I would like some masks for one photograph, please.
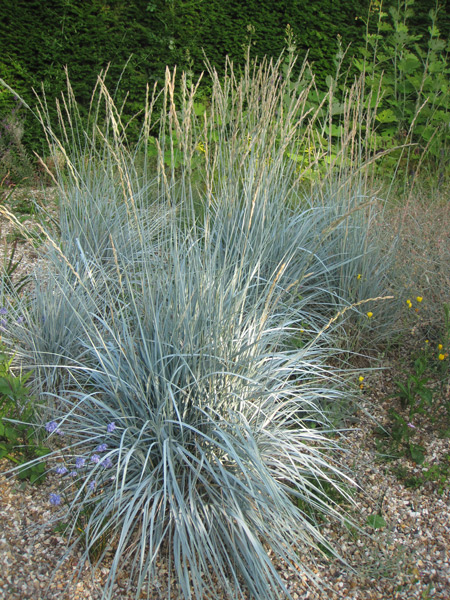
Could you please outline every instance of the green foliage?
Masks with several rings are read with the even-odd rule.
[[[400,408],[391,407],[388,412],[390,419],[390,424],[386,429],[378,428],[376,443],[378,451],[386,458],[394,460],[403,456],[411,460],[417,465],[424,465],[419,475],[411,475],[406,467],[396,466],[392,469],[409,487],[418,487],[428,480],[440,480],[441,466],[445,475],[446,462],[442,465],[435,465],[429,470],[423,470],[426,465],[426,448],[415,441],[419,429],[426,425],[430,430],[435,431],[444,437],[448,435],[450,418],[450,407],[444,391],[444,386],[447,382],[449,377],[448,365],[442,354],[445,350],[443,344],[438,344],[436,349],[431,349],[428,339],[423,349],[415,353],[415,357],[412,363],[412,371],[405,381],[395,381],[396,391],[390,397],[400,400]],[[386,453],[386,439],[389,439],[389,449]],[[420,427],[416,416],[421,415]],[[445,482],[445,476],[441,483]]]
[[[450,484],[450,455],[446,454],[442,460],[431,465],[425,461],[421,466],[421,470],[413,474],[405,467],[400,465],[396,466],[392,469],[393,473],[402,481],[406,487],[417,489],[427,484],[431,485],[435,489],[438,494],[443,494]]]
[[[278,56],[283,49],[284,30],[289,23],[300,39],[298,50],[301,61],[309,51],[310,60],[314,61],[316,74],[322,82],[333,68],[337,34],[342,35],[344,44],[360,39],[362,24],[354,18],[366,11],[365,1],[340,5],[328,0],[319,7],[304,0],[294,3],[289,0],[278,0],[275,11],[273,2],[252,0],[248,2],[153,0],[147,3],[121,0],[90,0],[80,3],[73,0],[48,0],[44,3],[34,0],[9,0],[2,5],[3,27],[0,37],[0,78],[5,80],[31,105],[35,104],[31,89],[39,90],[42,83],[48,97],[52,118],[57,117],[53,102],[65,88],[64,66],[68,67],[78,102],[86,111],[97,74],[109,65],[108,82],[113,88],[121,77],[122,83],[115,97],[118,107],[128,92],[127,117],[133,116],[142,109],[141,100],[148,82],[151,89],[156,80],[163,81],[166,66],[189,70],[194,80],[204,69],[204,52],[218,69],[222,69],[226,54],[243,69],[246,50],[250,44],[254,56]],[[30,115],[27,119],[24,142],[28,150],[34,150],[41,154],[45,148],[39,125]],[[0,114],[5,115],[12,110],[13,96],[3,91],[0,100]],[[205,90],[210,89],[206,81]]]
[[[0,187],[10,187],[15,184],[31,183],[34,175],[34,168],[23,142],[25,127],[25,120],[20,102],[16,101],[12,109],[8,112],[2,113],[0,110]],[[0,103],[2,96],[0,93]]]
[[[23,480],[28,479],[32,484],[41,483],[45,478],[46,467],[44,462],[39,459],[45,456],[51,451],[47,448],[36,442],[34,428],[30,423],[34,418],[34,406],[26,382],[30,375],[15,375],[11,369],[12,359],[6,355],[3,345],[0,350],[0,458],[7,458],[16,465],[15,472],[18,478]]]
[[[384,168],[397,169],[398,158],[402,160],[405,173],[411,180],[421,166],[425,154],[432,159],[442,179],[448,167],[449,127],[450,120],[449,43],[441,35],[438,25],[439,14],[434,10],[429,11],[428,41],[425,46],[423,35],[411,30],[410,22],[414,14],[414,0],[407,0],[398,3],[397,7],[392,6],[385,11],[381,4],[377,2],[375,12],[369,18],[377,17],[375,32],[371,32],[371,25],[368,21],[365,39],[366,45],[354,59],[354,64],[365,76],[365,82],[368,91],[367,100],[374,102],[379,96],[380,104],[376,119],[379,124],[376,151],[391,150],[383,162]]]
[[[433,397],[433,390],[425,385],[430,381],[430,377],[425,376],[428,366],[428,362],[425,355],[415,360],[414,365],[414,373],[408,375],[408,379],[404,382],[396,382],[397,391],[395,396],[399,398],[403,409],[409,408],[409,417],[412,418],[416,413],[423,414],[426,408],[431,406]]]
[[[415,463],[420,464],[424,461],[425,455],[425,450],[422,446],[415,444],[412,440],[414,433],[415,426],[403,416],[400,412],[390,409],[389,414],[392,423],[387,431],[381,429],[377,431],[377,435],[382,438],[384,442],[375,441],[380,453],[395,459],[403,455],[405,455]],[[390,439],[390,448],[388,453],[386,453],[384,444],[386,436]]]
[[[443,306],[444,314],[444,331],[443,333],[444,347],[448,349],[450,348],[450,304],[446,303],[445,302]]]
[[[373,529],[381,529],[385,528],[387,524],[385,520],[382,515],[378,514],[368,515],[366,523]]]
[[[26,286],[30,280],[30,274],[21,275],[16,281],[15,273],[23,258],[16,260],[15,256],[17,248],[17,240],[14,240],[11,245],[6,244],[4,252],[3,263],[0,268],[0,285],[3,293],[9,295],[19,294]]]
[[[440,463],[429,465],[428,463],[424,463],[424,469],[422,474],[424,481],[428,481],[436,484],[438,493],[442,494],[450,482],[450,454],[446,454]]]
[[[8,25],[0,39],[0,75],[32,106],[36,103],[31,90],[43,88],[50,101],[47,107],[54,122],[57,114],[53,100],[65,90],[66,82],[63,66],[67,66],[81,113],[86,116],[97,72],[104,70],[116,104],[120,107],[127,96],[123,115],[129,121],[128,134],[138,138],[146,86],[164,80],[166,65],[186,71],[188,83],[194,82],[204,69],[204,54],[222,77],[225,54],[243,71],[248,47],[252,56],[279,56],[284,47],[299,58],[294,69],[295,77],[302,73],[302,61],[308,53],[315,82],[306,104],[312,111],[322,113],[329,99],[332,103],[333,121],[315,128],[308,143],[291,149],[291,156],[308,181],[324,174],[330,162],[346,169],[353,157],[340,156],[339,138],[343,132],[344,105],[355,70],[365,74],[360,100],[369,111],[379,102],[379,108],[373,116],[378,124],[378,135],[367,140],[366,153],[389,152],[381,162],[384,172],[392,173],[401,158],[410,179],[422,164],[423,152],[432,157],[442,179],[447,167],[449,72],[445,36],[450,26],[444,12],[430,11],[429,35],[423,31],[422,20],[433,6],[413,5],[411,0],[383,10],[378,2],[370,3],[369,16],[366,22],[367,2],[337,3],[328,0],[320,4],[279,0],[276,12],[271,2],[224,3],[220,0],[205,1],[155,0],[144,4],[136,2],[93,0],[80,4],[71,0],[49,0],[43,4],[35,1],[12,0],[4,6],[5,21]],[[22,149],[8,152],[19,178],[29,177],[30,151],[45,152],[40,124],[29,115],[24,128]],[[5,118],[14,111],[14,95],[4,89],[0,94],[0,115]],[[211,81],[205,76],[201,85],[202,105],[207,107],[211,93]],[[352,117],[361,130],[371,125],[360,121],[361,113]],[[292,36],[286,47],[282,39],[288,26]],[[362,36],[366,39],[365,48],[355,49]],[[179,167],[181,156],[177,150],[174,155],[175,165]],[[326,97],[332,87],[335,95]],[[172,161],[166,150],[165,161]],[[317,160],[319,149],[323,156]]]

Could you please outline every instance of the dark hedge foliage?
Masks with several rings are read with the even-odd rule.
[[[300,62],[307,53],[320,83],[335,70],[334,57],[338,48],[337,37],[341,36],[344,48],[349,42],[356,48],[363,40],[370,0],[354,0],[343,2],[322,0],[170,0],[2,0],[0,7],[0,76],[28,102],[34,104],[32,88],[39,90],[42,84],[49,102],[49,110],[54,111],[54,100],[65,88],[64,66],[68,67],[70,79],[81,107],[87,107],[97,74],[110,63],[107,81],[112,89],[121,76],[121,94],[129,93],[126,110],[132,115],[142,108],[146,84],[163,78],[166,65],[192,71],[193,76],[199,75],[203,68],[204,55],[218,68],[224,64],[224,56],[229,55],[237,65],[244,63],[245,50],[249,45],[254,56],[279,56],[285,45],[286,25],[290,25],[296,39]],[[23,142],[29,151],[44,152],[40,125],[27,115]],[[416,27],[427,30],[427,13],[435,4],[434,0],[422,0],[414,6]],[[0,119],[16,106],[10,93],[0,89]],[[448,35],[450,28],[444,2],[440,22],[442,36]],[[115,101],[119,106],[122,98],[118,97]]]
[[[250,42],[254,54],[278,56],[283,49],[285,27],[289,23],[298,39],[298,51],[304,54],[310,47],[310,57],[316,64],[318,74],[324,74],[333,69],[332,58],[336,51],[336,37],[340,32],[347,42],[360,38],[361,25],[354,16],[367,12],[367,0],[339,4],[329,0],[311,3],[304,0],[193,0],[86,0],[3,0],[0,9],[0,75],[29,102],[33,102],[31,88],[39,89],[42,81],[48,98],[57,97],[65,86],[64,66],[68,66],[70,78],[81,106],[87,106],[96,75],[110,63],[109,81],[117,81],[127,60],[132,57],[123,76],[121,88],[130,92],[128,110],[132,111],[141,107],[146,84],[162,78],[166,65],[192,69],[195,76],[203,70],[203,52],[214,65],[222,65],[227,54],[237,63],[242,62],[246,48]],[[41,152],[39,126],[34,126],[29,118],[24,141],[28,147]],[[12,100],[9,94],[0,92],[0,112],[11,110]]]

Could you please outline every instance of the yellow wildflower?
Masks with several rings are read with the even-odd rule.
[[[417,296],[416,299],[417,302],[420,303],[423,301],[423,297],[419,296]]]
[[[408,299],[407,298],[406,303],[409,309],[410,308],[412,307],[412,303],[410,299]]]
[[[442,344],[438,344],[438,349],[440,352],[443,348],[443,345]]]
[[[368,313],[367,311],[367,316],[370,320],[371,317],[372,319],[373,313],[369,311]]]
[[[359,280],[362,278],[362,274],[358,274],[357,277],[358,281]]]
[[[361,384],[364,380],[364,377],[363,376],[359,376],[359,381]]]
[[[438,358],[441,362],[442,361],[446,358],[445,354],[440,353],[438,356]]]
[[[206,151],[204,141],[203,143],[202,141],[198,143],[196,147],[197,151],[201,152],[206,154]]]

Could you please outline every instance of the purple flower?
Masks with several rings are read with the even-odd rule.
[[[90,459],[91,461],[92,462],[96,464],[100,462],[100,456],[97,454],[93,454]]]
[[[3,315],[7,314],[8,312],[7,308],[3,307],[1,308],[0,309],[0,314]]]
[[[69,475],[74,478],[78,476],[78,475],[77,471],[71,471]]]
[[[108,433],[112,433],[115,429],[116,427],[115,422],[112,422],[107,425],[107,431]]]
[[[406,425],[410,428],[414,429],[417,427],[414,425],[410,422]]]
[[[101,443],[96,449],[97,452],[104,452],[106,451],[108,447],[106,443]]]
[[[64,475],[68,473],[68,469],[64,466],[60,466],[56,468],[56,473],[60,475]]]
[[[51,505],[57,506],[61,504],[61,496],[58,494],[51,493],[49,498],[50,502]]]
[[[22,324],[20,323],[24,322],[24,318],[25,317],[22,316],[18,317],[18,318],[16,322],[18,324]]]
[[[110,468],[112,466],[112,462],[110,458],[111,457],[106,457],[101,463],[104,468]]]
[[[94,490],[96,486],[96,482],[95,481],[91,481],[89,484],[89,488],[92,490]]]
[[[50,421],[52,422],[47,423],[45,427],[46,431],[50,433],[54,431],[58,428],[58,424],[54,421]]]
[[[0,322],[1,329],[5,329],[7,324],[7,321],[3,319]]]
[[[75,465],[77,469],[79,469],[85,466],[85,458],[81,457],[78,457],[76,460]]]

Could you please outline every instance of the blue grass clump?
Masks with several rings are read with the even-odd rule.
[[[104,594],[108,598],[120,569],[127,568],[137,584],[137,598],[144,584],[157,576],[156,567],[160,556],[170,552],[170,566],[185,597],[199,597],[219,584],[227,593],[244,598],[247,591],[262,599],[289,593],[267,553],[267,547],[285,561],[298,563],[297,546],[330,546],[300,507],[305,503],[332,518],[341,518],[318,482],[327,482],[339,490],[339,480],[346,477],[336,465],[337,443],[307,423],[310,414],[325,432],[328,418],[320,412],[319,398],[339,398],[339,392],[319,386],[330,383],[332,375],[321,363],[321,356],[313,349],[282,351],[294,311],[268,311],[269,302],[284,306],[282,278],[266,281],[256,304],[247,300],[252,288],[247,282],[247,271],[237,262],[232,278],[228,268],[206,258],[205,247],[183,231],[165,247],[166,271],[155,272],[151,261],[142,280],[123,274],[122,294],[129,302],[116,306],[113,319],[96,318],[91,323],[86,349],[96,367],[89,370],[90,393],[78,389],[60,397],[59,412],[54,418],[71,442],[69,451],[74,455],[63,473],[73,535],[83,514],[90,514],[84,528],[86,557],[103,542],[102,556],[113,551],[113,560]],[[77,489],[68,473],[85,469]],[[76,449],[89,448],[89,452],[80,456]]]
[[[80,542],[84,560],[111,561],[103,598],[109,600],[120,571],[125,571],[137,598],[158,576],[158,565],[163,559],[183,598],[200,598],[226,592],[230,597],[269,600],[291,596],[278,570],[280,561],[295,564],[320,587],[320,582],[301,562],[300,553],[310,549],[338,554],[318,524],[319,517],[345,523],[347,516],[338,505],[338,497],[351,501],[347,491],[352,479],[342,466],[339,432],[330,420],[334,407],[348,401],[345,373],[330,366],[329,356],[336,351],[336,323],[366,298],[351,291],[350,282],[362,270],[377,276],[380,260],[367,232],[371,222],[365,211],[332,195],[323,202],[302,199],[297,157],[311,140],[315,116],[307,108],[308,91],[279,76],[280,65],[265,61],[251,73],[247,68],[242,78],[226,75],[223,84],[213,72],[211,111],[199,120],[194,109],[195,90],[182,78],[179,97],[174,94],[174,79],[168,74],[163,95],[159,137],[148,140],[156,127],[148,104],[142,118],[142,135],[133,151],[126,142],[126,128],[101,78],[96,89],[101,109],[90,112],[105,115],[106,122],[81,131],[78,119],[60,119],[65,140],[58,142],[49,124],[45,127],[51,143],[64,153],[67,170],[58,175],[61,217],[59,237],[47,236],[48,276],[42,283],[37,275],[33,295],[18,303],[26,321],[9,334],[10,343],[19,345],[18,357],[35,369],[43,430],[64,444],[63,458],[56,466],[61,488],[48,498],[56,517],[68,523],[69,550]],[[157,151],[155,177],[147,171],[149,145]]]

